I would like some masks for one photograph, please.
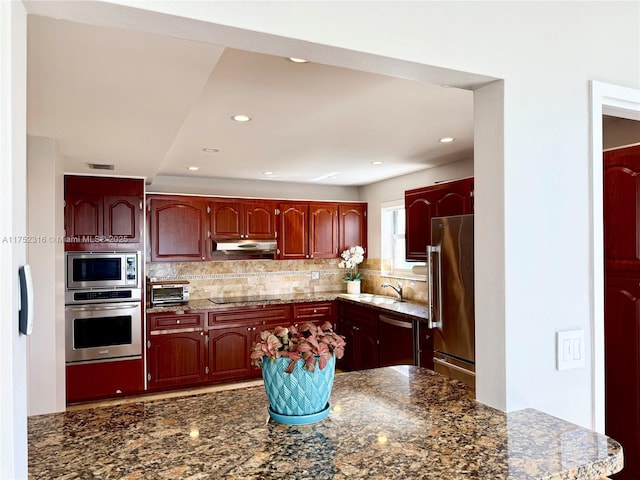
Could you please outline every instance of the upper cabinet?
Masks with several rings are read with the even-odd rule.
[[[473,192],[474,178],[468,178],[461,180],[443,183],[437,185],[411,190],[405,192],[406,232],[405,240],[406,244],[406,257],[408,261],[426,261],[426,247],[431,244],[431,221],[432,217],[459,215],[473,213]]]
[[[142,243],[142,214],[144,190],[144,180],[138,179],[66,175],[65,180],[65,235],[67,239],[64,250],[71,251],[79,250],[110,251],[123,251],[140,250]]]
[[[338,207],[339,229],[339,236],[338,255],[344,250],[358,245],[364,247],[366,256],[367,248],[367,203],[341,203]]]
[[[206,202],[198,197],[164,197],[149,199],[149,219],[150,257],[151,261],[192,261],[209,259],[208,242],[208,215]]]
[[[281,260],[337,258],[342,250],[359,244],[366,249],[366,203],[308,202],[242,199],[186,196],[148,195],[149,257],[152,261],[184,261],[211,260],[212,240],[255,239],[277,239],[278,243],[276,258]]]
[[[268,200],[248,200],[238,199],[234,200],[214,201],[209,203],[211,232],[212,239],[276,239],[276,203]]]

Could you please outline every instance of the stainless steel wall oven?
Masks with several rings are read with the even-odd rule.
[[[142,358],[142,293],[138,271],[139,252],[67,252],[67,262],[65,304],[65,325],[66,359],[67,363],[133,359]]]

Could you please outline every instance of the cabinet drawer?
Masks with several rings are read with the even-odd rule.
[[[217,311],[209,312],[208,317],[208,325],[213,326],[220,322],[249,323],[266,323],[281,322],[284,324],[291,320],[291,309],[289,305],[280,305],[276,306],[260,306],[249,308],[233,309],[222,311]]]
[[[323,320],[333,321],[337,317],[336,306],[334,302],[312,302],[314,303],[293,304],[293,316],[294,322],[318,321]]]
[[[203,314],[198,313],[194,314],[192,313],[185,313],[181,314],[175,313],[169,314],[152,314],[148,315],[148,323],[150,331],[157,330],[175,329],[193,327],[203,327]]]
[[[345,302],[339,302],[340,316],[340,322],[345,321],[361,325],[376,327],[377,323],[377,312],[374,310],[368,307],[356,305]]]

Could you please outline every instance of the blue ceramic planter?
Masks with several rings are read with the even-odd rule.
[[[327,363],[324,369],[320,370],[316,363],[314,373],[304,369],[304,360],[298,360],[291,374],[285,372],[290,362],[289,358],[280,358],[272,362],[266,356],[263,360],[262,370],[265,388],[270,406],[269,411],[272,418],[281,423],[312,423],[325,417],[329,411],[328,402],[332,389],[335,372],[335,355]],[[308,418],[309,422],[304,419],[287,418],[296,416]]]

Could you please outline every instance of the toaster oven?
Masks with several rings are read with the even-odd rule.
[[[152,306],[175,305],[186,304],[189,300],[189,296],[190,286],[188,281],[167,281],[153,282],[149,282],[149,299]]]

